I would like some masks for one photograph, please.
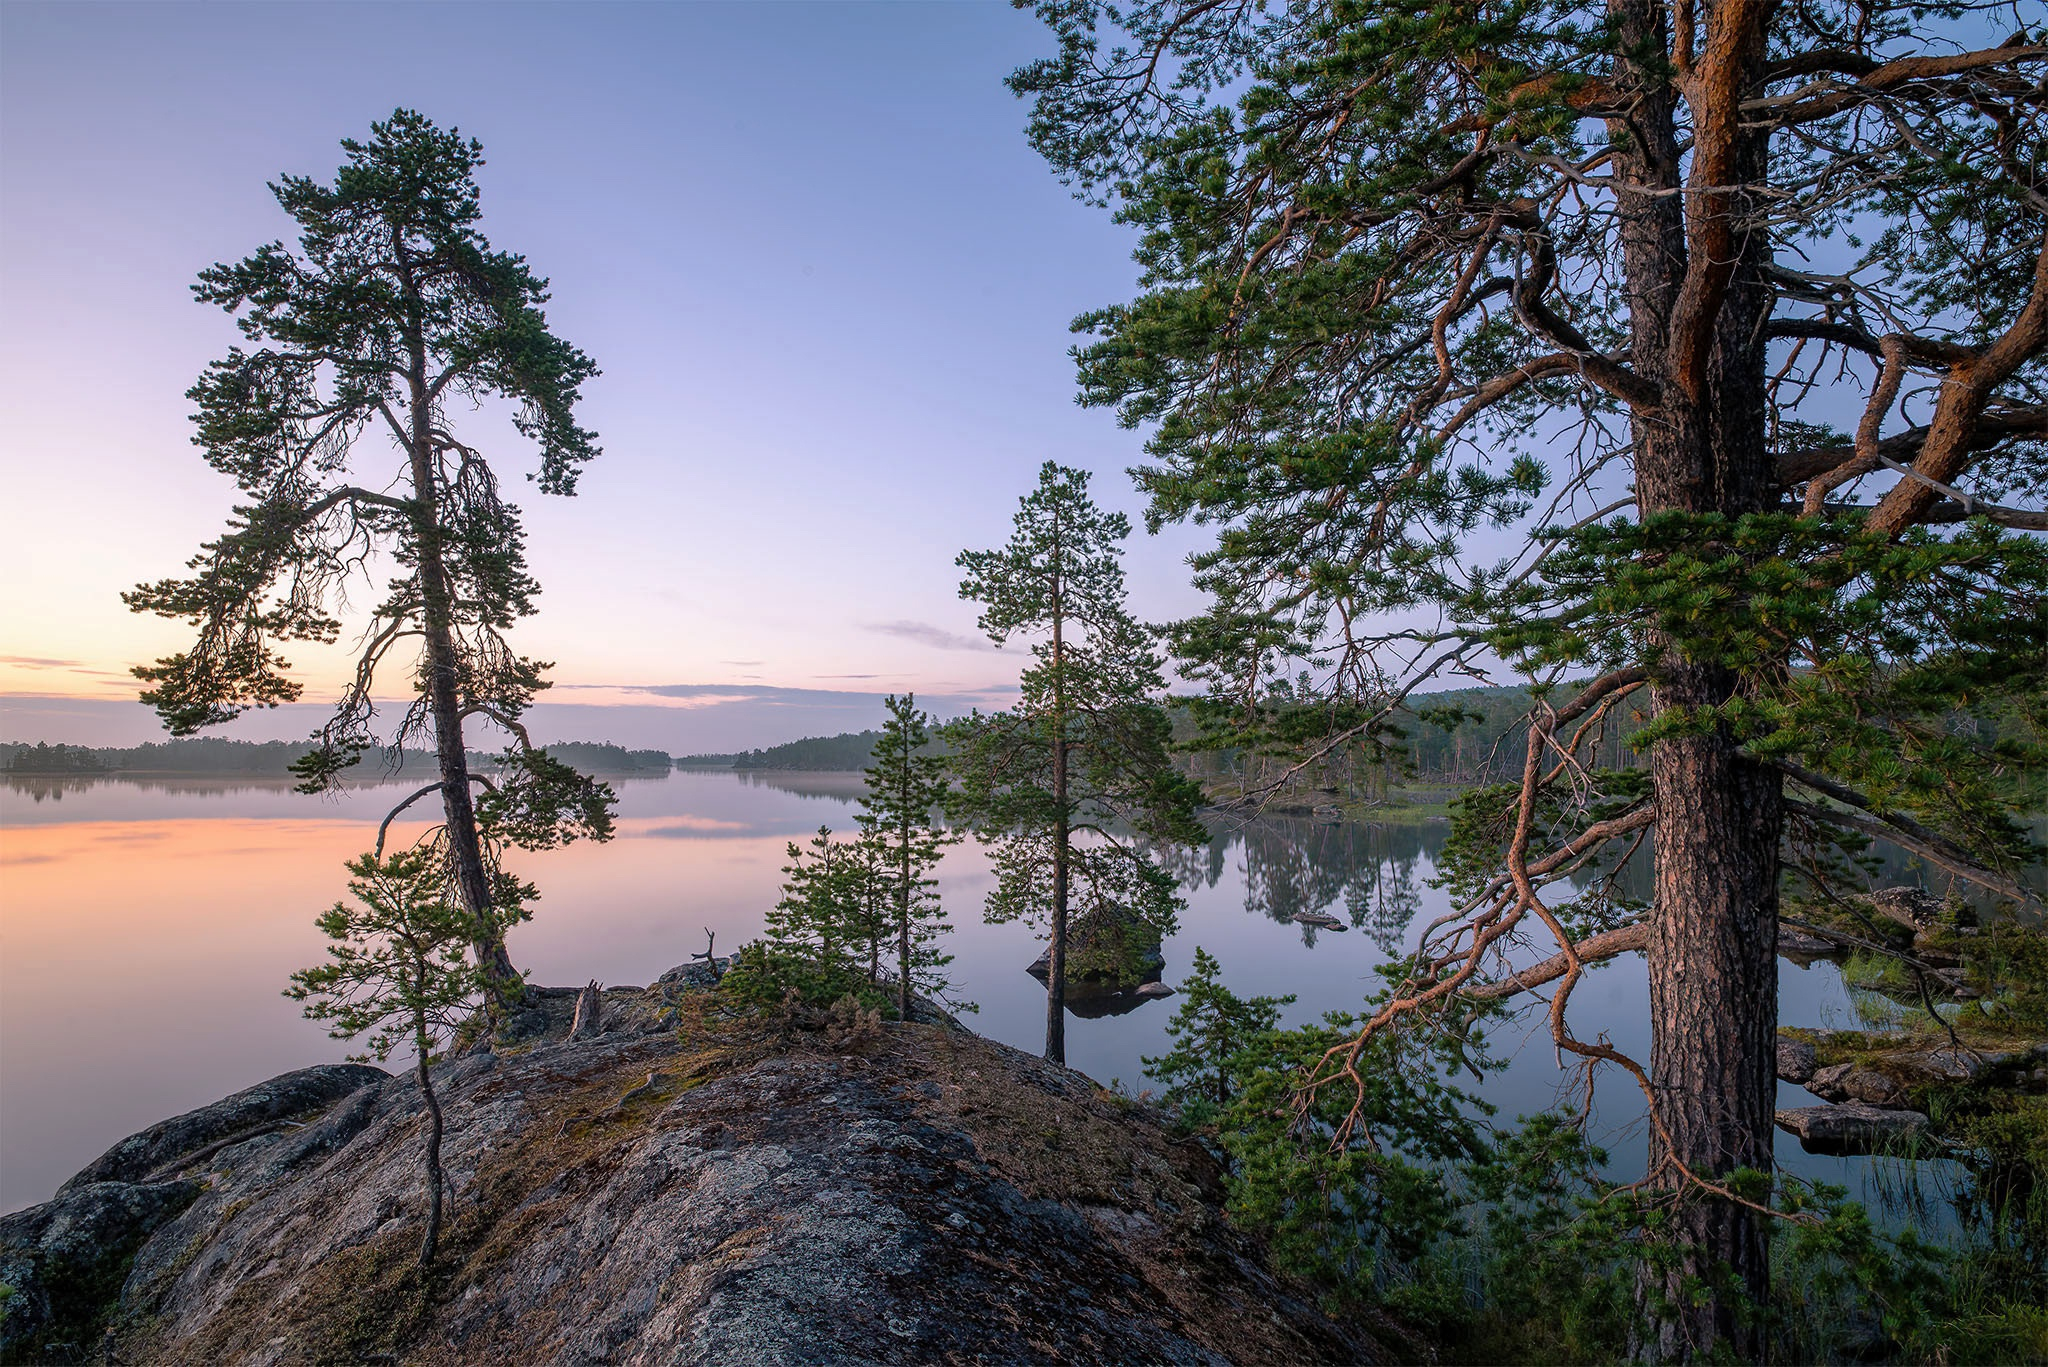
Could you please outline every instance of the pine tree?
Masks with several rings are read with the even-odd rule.
[[[973,715],[945,728],[959,785],[952,807],[993,850],[999,884],[986,909],[991,920],[1025,918],[1046,924],[1049,940],[1046,1059],[1063,1064],[1070,912],[1078,904],[1098,928],[1135,927],[1155,938],[1170,930],[1180,899],[1173,879],[1156,865],[1144,842],[1204,844],[1207,834],[1194,818],[1200,787],[1177,772],[1169,757],[1170,721],[1155,699],[1164,687],[1151,635],[1128,614],[1120,550],[1131,529],[1125,516],[1100,512],[1087,495],[1087,474],[1047,461],[1034,491],[1021,499],[1012,538],[1003,549],[961,554],[961,596],[984,604],[979,626],[1000,646],[1020,634],[1035,637],[1016,708],[1006,713]]]
[[[444,1178],[440,1158],[444,1119],[430,1070],[437,1051],[479,1002],[485,982],[466,958],[472,924],[468,911],[445,900],[443,873],[429,852],[415,848],[384,859],[367,853],[349,862],[351,902],[337,902],[317,923],[330,942],[328,963],[295,972],[285,996],[304,1002],[307,1017],[331,1023],[330,1035],[340,1040],[370,1035],[364,1058],[388,1059],[394,1050],[409,1045],[428,1122],[423,1158],[427,1190],[427,1220],[418,1261],[422,1269],[432,1264],[441,1227]]]
[[[848,842],[834,842],[830,828],[821,824],[806,848],[789,841],[780,900],[766,918],[766,938],[777,950],[809,960],[820,973],[833,973],[847,967],[848,951],[868,938],[861,922],[864,871],[857,865],[854,849]]]
[[[859,819],[867,854],[871,855],[895,941],[899,1019],[909,1021],[913,986],[939,993],[945,988],[944,969],[953,956],[939,953],[933,942],[948,931],[932,875],[946,847],[961,838],[940,825],[939,811],[949,792],[946,759],[930,750],[930,717],[915,707],[913,695],[887,697],[888,718],[873,748]]]
[[[344,140],[347,159],[332,186],[286,174],[271,189],[301,231],[297,252],[275,241],[239,263],[204,270],[194,294],[233,313],[253,349],[233,348],[188,391],[207,463],[234,479],[243,497],[226,532],[189,563],[194,576],[143,585],[123,597],[132,609],[187,620],[199,630],[194,647],[134,671],[152,686],[142,695],[178,737],[301,696],[279,642],[333,643],[342,625],[329,612],[377,549],[388,549],[401,572],[373,611],[351,682],[296,769],[305,792],[329,790],[375,744],[373,691],[395,651],[416,646],[417,658],[396,662],[415,698],[387,739],[397,758],[412,743],[433,746],[440,778],[393,809],[438,794],[445,819],[435,833],[455,896],[475,920],[474,951],[506,1000],[524,992],[501,938],[512,918],[492,904],[497,845],[537,848],[580,837],[609,838],[613,793],[532,746],[520,717],[545,683],[546,664],[517,656],[503,634],[535,606],[520,520],[482,451],[458,438],[447,413],[453,401],[510,400],[518,433],[539,447],[539,489],[567,497],[597,445],[573,414],[593,362],[549,331],[542,309],[548,290],[520,256],[494,251],[478,230],[480,145],[401,109],[362,142]],[[470,771],[464,725],[476,717],[505,729],[511,741],[496,779]],[[396,470],[370,469],[365,452],[391,442],[403,456]]]
[[[1059,51],[1011,78],[1036,103],[1031,136],[1057,169],[1142,230],[1143,295],[1083,318],[1082,396],[1150,429],[1149,517],[1221,529],[1195,568],[1213,608],[1175,633],[1175,651],[1257,739],[1270,680],[1313,660],[1328,719],[1304,759],[1377,733],[1428,680],[1510,664],[1538,684],[1592,674],[1568,700],[1538,690],[1518,785],[1499,802],[1467,806],[1494,841],[1493,873],[1465,887],[1470,916],[1437,929],[1411,981],[1311,1083],[1366,1090],[1351,1067],[1375,1032],[1458,1005],[1523,932],[1558,942],[1551,1026],[1560,1051],[1629,1072],[1652,1106],[1649,1187],[1666,1193],[1679,1259],[1646,1277],[1645,1298],[1676,1307],[1644,1356],[1760,1355],[1769,1270],[1763,1217],[1728,1184],[1771,1167],[1780,851],[1875,833],[2000,896],[2024,897],[2012,873],[2040,852],[2015,822],[2013,773],[2040,766],[2048,704],[2048,575],[2037,500],[2048,478],[2048,108],[2039,7],[1856,0],[1777,6],[1745,0],[1136,0],[1044,0]],[[1645,922],[1581,937],[1546,901],[1545,884],[1643,840],[1654,827],[1654,906]],[[1568,1001],[1586,962],[1628,948],[1647,954],[1653,1036],[1647,1061],[1571,1033]],[[2004,697],[2028,725],[2013,745],[1973,745],[1945,725],[1950,712]],[[1647,772],[1590,767],[1601,738],[1627,710],[1646,712]]]
[[[1177,1046],[1162,1057],[1143,1059],[1147,1074],[1167,1085],[1166,1099],[1182,1104],[1221,1108],[1233,1098],[1233,1072],[1246,1048],[1277,1026],[1282,1009],[1296,1000],[1295,996],[1238,998],[1222,981],[1219,961],[1197,946],[1190,975],[1179,985],[1184,998],[1166,1030]]]

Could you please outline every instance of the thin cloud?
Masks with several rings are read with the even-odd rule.
[[[9,655],[0,656],[0,664],[29,668],[71,669],[76,670],[81,669],[84,662],[77,660]],[[103,673],[107,671],[92,670],[84,672]]]
[[[909,620],[899,620],[894,622],[862,624],[864,630],[915,642],[935,649],[978,652],[990,650],[992,646],[986,640],[961,635],[927,623]]]

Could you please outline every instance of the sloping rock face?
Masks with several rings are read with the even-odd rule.
[[[120,1142],[65,1183],[62,1192],[97,1182],[141,1182],[163,1175],[187,1157],[220,1140],[250,1137],[255,1128],[321,1110],[364,1086],[384,1081],[390,1074],[379,1068],[358,1064],[320,1065],[280,1075],[212,1104],[159,1123]]]
[[[193,1202],[203,1190],[199,1182],[186,1180],[161,1183],[98,1182],[67,1185],[52,1202],[0,1218],[0,1285],[7,1289],[0,1301],[0,1362],[82,1361],[105,1325],[105,1309],[119,1293],[133,1254],[150,1234]]]
[[[449,1221],[439,1260],[424,1276],[415,1269],[423,1204],[419,1091],[406,1075],[358,1090],[305,1129],[260,1134],[210,1155],[194,1200],[140,1243],[113,1317],[122,1361],[158,1363],[483,1363],[1373,1362],[1383,1355],[1303,1305],[1216,1214],[1217,1174],[1200,1150],[1174,1141],[1152,1113],[1103,1093],[1084,1078],[946,1025],[887,1026],[820,1013],[732,1016],[713,993],[682,1001],[679,1028],[652,1032],[638,1022],[572,1042],[548,1037],[517,1052],[473,1052],[436,1071],[448,1122]]]

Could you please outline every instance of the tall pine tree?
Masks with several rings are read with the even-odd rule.
[[[1155,864],[1145,842],[1200,844],[1208,837],[1194,817],[1200,787],[1177,772],[1169,757],[1170,722],[1156,700],[1164,686],[1151,634],[1128,613],[1121,555],[1130,524],[1122,514],[1104,514],[1087,495],[1087,474],[1047,461],[1034,491],[1021,499],[1012,538],[1002,549],[961,554],[961,596],[983,603],[980,626],[998,646],[1022,635],[1032,638],[1033,663],[1022,672],[1019,704],[1010,712],[970,717],[945,728],[959,785],[953,807],[994,850],[998,884],[987,905],[990,918],[1042,920],[1049,934],[1046,1059],[1063,1064],[1070,914],[1077,901],[1104,930],[1133,926],[1155,936],[1169,929],[1180,901],[1174,879]]]
[[[1329,720],[1307,759],[1373,733],[1427,680],[1511,663],[1539,681],[1591,674],[1571,698],[1538,697],[1519,786],[1473,826],[1494,845],[1494,872],[1467,885],[1469,916],[1437,929],[1409,982],[1312,1081],[1366,1091],[1354,1068],[1374,1032],[1457,1005],[1526,933],[1558,950],[1550,1024],[1560,1050],[1630,1072],[1651,1103],[1649,1184],[1666,1192],[1679,1256],[1644,1291],[1674,1309],[1645,1356],[1759,1355],[1769,1272],[1763,1217],[1727,1185],[1734,1173],[1770,1169],[1781,848],[1875,832],[2002,896],[2036,850],[2013,821],[2011,771],[2040,763],[2048,674],[2048,559],[2037,539],[2048,472],[2048,55],[2038,6],[1877,0],[1288,0],[1043,0],[1059,51],[1011,78],[1035,103],[1031,136],[1059,172],[1141,229],[1142,295],[1083,318],[1082,394],[1149,429],[1151,517],[1222,529],[1196,568],[1213,610],[1180,630],[1175,648],[1257,736],[1272,678],[1315,660]],[[1654,905],[1646,921],[1580,944],[1544,887],[1654,832]],[[1642,1062],[1571,1032],[1568,1001],[1587,961],[1628,947],[1647,954],[1653,1044]],[[1648,775],[1596,770],[1590,752],[1624,710],[1647,712]],[[2009,746],[1974,745],[1946,720],[2003,694],[2030,729]]]
[[[251,350],[235,346],[188,391],[207,463],[234,479],[242,496],[227,530],[189,563],[193,576],[141,586],[123,597],[132,609],[187,620],[199,630],[194,647],[134,671],[151,686],[142,696],[180,737],[301,696],[279,642],[333,643],[343,625],[330,613],[376,551],[388,551],[399,572],[372,611],[349,684],[297,769],[306,792],[329,790],[375,744],[431,746],[440,777],[395,808],[438,795],[444,819],[433,836],[456,900],[472,915],[475,954],[505,999],[523,992],[502,940],[518,909],[494,904],[498,845],[538,848],[581,837],[609,838],[613,793],[532,745],[520,718],[545,682],[546,664],[518,656],[504,634],[535,607],[520,518],[482,451],[458,437],[448,412],[456,401],[509,400],[517,433],[538,447],[541,492],[572,496],[580,469],[598,450],[573,413],[594,363],[547,329],[547,285],[520,256],[493,250],[478,229],[480,145],[402,108],[345,149],[348,157],[331,186],[287,174],[271,190],[301,232],[297,251],[275,241],[244,260],[202,271],[196,297],[234,313]],[[464,730],[478,718],[504,729],[511,741],[495,779],[470,771]],[[390,665],[413,698],[394,729],[377,735],[375,687],[393,684]]]

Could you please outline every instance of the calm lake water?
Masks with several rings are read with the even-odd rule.
[[[322,961],[323,945],[312,918],[343,892],[342,862],[368,848],[382,815],[417,782],[362,785],[335,799],[298,796],[283,779],[123,779],[82,782],[10,780],[0,787],[0,1211],[35,1203],[119,1138],[278,1073],[348,1053],[279,994],[292,970]],[[723,953],[758,935],[777,893],[786,845],[824,825],[851,830],[859,776],[678,771],[665,778],[621,781],[617,839],[516,857],[516,869],[542,889],[534,921],[512,932],[511,955],[537,984],[645,984],[704,946],[707,927]],[[1445,825],[1330,826],[1284,819],[1219,824],[1212,846],[1183,861],[1190,905],[1166,947],[1168,984],[1179,981],[1199,944],[1221,960],[1227,982],[1241,995],[1296,993],[1291,1022],[1358,1004],[1378,965],[1447,905],[1428,884]],[[960,995],[982,1007],[965,1021],[986,1035],[1034,1052],[1043,1045],[1044,989],[1025,970],[1041,948],[1025,926],[984,926],[979,913],[993,876],[971,842],[948,854],[940,879]],[[1100,1081],[1144,1087],[1142,1056],[1164,1054],[1175,997],[1120,1015],[1069,1021],[1069,1063]],[[1560,1069],[1539,1019],[1494,1031],[1495,1052],[1513,1061],[1484,1091],[1506,1120],[1576,1096],[1575,1075]],[[1646,1057],[1646,983],[1637,959],[1596,970],[1573,998],[1578,1031]],[[1854,1027],[1858,1009],[1833,966],[1782,964],[1782,1024]],[[1627,1080],[1609,1076],[1596,1094],[1596,1130],[1622,1170],[1641,1163],[1640,1107]],[[1812,1156],[1780,1133],[1778,1161],[1809,1177],[1863,1186],[1869,1161]],[[1301,909],[1334,913],[1354,929],[1322,933],[1286,919]],[[1813,1104],[1804,1090],[1781,1083],[1781,1105]],[[393,828],[402,843],[425,826]]]

